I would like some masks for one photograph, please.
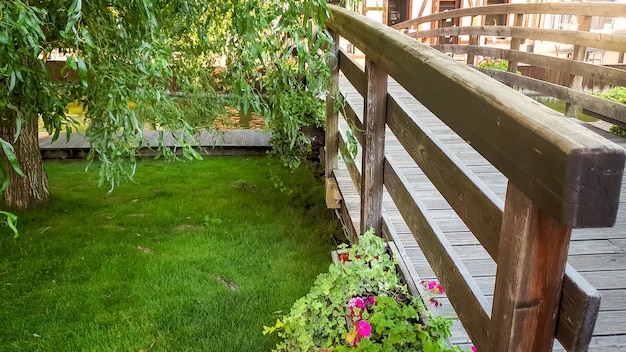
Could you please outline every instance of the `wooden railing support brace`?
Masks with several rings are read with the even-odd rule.
[[[375,63],[367,58],[365,68],[367,80],[367,94],[365,98],[364,118],[365,132],[362,159],[361,208],[361,234],[372,227],[377,235],[382,235],[382,213],[383,179],[384,153],[386,113],[387,85],[388,74]]]
[[[519,50],[522,42],[525,41],[525,38],[511,38],[510,49],[513,50]],[[509,60],[508,63],[508,72],[517,73],[518,62],[517,61]],[[519,27],[523,25],[524,14],[516,14],[514,18],[514,26]]]
[[[572,60],[581,61],[585,61],[586,51],[587,47],[579,45],[575,45],[574,48]],[[584,16],[579,22],[579,30],[584,31],[590,31],[591,25],[592,16]],[[570,88],[581,91],[583,82],[583,77],[574,75],[572,75]],[[572,104],[566,103],[566,109],[564,114],[568,117],[577,117],[578,111],[578,106]]]
[[[340,203],[338,195],[339,191],[332,172],[338,168],[338,145],[339,141],[338,120],[338,113],[335,109],[336,102],[335,100],[339,82],[339,37],[336,32],[330,31],[334,44],[332,51],[331,57],[333,61],[329,62],[332,72],[332,80],[329,84],[328,91],[326,97],[326,115],[325,138],[325,152],[324,156],[326,185],[326,202],[328,208],[336,209],[340,207]]]

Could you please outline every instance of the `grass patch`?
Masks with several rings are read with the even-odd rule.
[[[277,310],[287,312],[295,300],[307,292],[318,274],[327,270],[330,260],[329,253],[335,246],[334,238],[341,234],[340,226],[325,207],[323,184],[315,175],[320,172],[311,164],[292,173],[264,157],[232,158],[215,157],[199,162],[144,161],[140,163],[135,184],[123,185],[110,194],[97,186],[97,166],[84,173],[85,163],[46,163],[52,194],[50,203],[34,212],[19,214],[20,238],[14,239],[7,228],[0,235],[0,346],[6,351],[269,351],[276,343],[275,337],[262,336],[262,325],[273,325]],[[275,187],[276,179],[281,179],[283,193]]]

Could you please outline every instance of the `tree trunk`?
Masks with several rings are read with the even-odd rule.
[[[15,118],[11,118],[5,113],[5,117],[9,117],[0,126],[0,138],[12,144],[21,169],[26,176],[22,177],[16,174],[3,153],[2,160],[10,174],[10,181],[8,186],[3,195],[5,207],[16,209],[28,209],[33,208],[46,202],[49,197],[48,181],[43,164],[39,147],[38,134],[38,120],[36,116],[24,122],[18,139],[14,142],[16,130],[15,123]]]

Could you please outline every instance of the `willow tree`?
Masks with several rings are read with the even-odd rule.
[[[322,28],[327,9],[325,0],[89,0],[9,0],[0,2],[0,139],[3,157],[1,166],[5,206],[11,208],[31,208],[48,200],[48,183],[38,147],[38,129],[43,128],[57,138],[60,132],[70,133],[78,122],[65,114],[68,102],[80,101],[85,109],[86,136],[90,143],[89,159],[99,161],[101,183],[107,183],[112,187],[134,175],[136,149],[141,146],[143,129],[147,124],[178,138],[187,159],[200,157],[193,149],[196,124],[190,122],[195,115],[209,120],[227,97],[246,112],[251,109],[263,115],[274,132],[276,143],[284,149],[296,148],[302,139],[299,126],[319,122],[320,116],[297,107],[310,105],[325,91],[329,75],[324,52],[331,40]],[[67,59],[64,70],[77,70],[79,79],[74,81],[54,79],[45,63],[54,51],[63,54]],[[171,156],[171,150],[160,148],[162,154]],[[215,69],[218,60],[225,64],[223,69]],[[175,80],[176,95],[170,90]]]

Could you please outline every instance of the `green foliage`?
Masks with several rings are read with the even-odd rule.
[[[508,60],[505,60],[493,58],[486,58],[478,63],[478,67],[502,71],[508,71]],[[519,71],[515,72],[519,75],[522,73]]]
[[[497,59],[493,58],[486,58],[478,63],[478,66],[482,68],[488,68],[496,70],[505,71],[509,70],[508,69],[508,61],[506,60]]]
[[[609,132],[621,137],[626,138],[626,131],[624,128],[614,125],[609,128]]]
[[[292,172],[273,160],[262,157],[216,157],[197,162],[138,161],[144,172],[136,174],[136,184],[124,184],[111,194],[97,187],[97,168],[84,172],[86,162],[47,162],[52,201],[33,212],[20,212],[20,238],[12,239],[10,228],[0,227],[0,351],[89,351],[93,352],[132,351],[168,352],[177,351],[221,351],[226,352],[269,351],[278,341],[261,335],[258,328],[276,311],[286,310],[307,291],[317,275],[326,270],[334,243],[332,236],[342,236],[340,225],[325,206],[323,182],[319,179],[317,166],[307,162]],[[277,174],[287,186],[295,191],[293,195],[277,192],[268,176],[270,172]]]
[[[280,118],[277,114],[271,122],[270,121],[273,134],[270,140],[273,146],[271,153],[281,159],[285,165],[291,168],[296,168],[307,154],[311,151],[310,140],[302,133],[301,128],[307,126],[323,127],[325,119],[325,108],[324,101],[316,97],[309,91],[300,92],[289,90],[281,101],[281,106],[275,108],[282,109]]]
[[[590,94],[596,95],[608,100],[624,103],[626,104],[626,87],[618,87],[611,89],[604,92],[597,93],[593,92],[590,92]]]
[[[626,87],[617,87],[607,91],[598,93],[594,92],[590,92],[590,94],[598,96],[611,101],[620,102],[626,104]],[[614,125],[608,131],[614,134],[626,138],[626,131],[624,128]]]
[[[71,132],[78,122],[65,115],[67,103],[77,100],[85,107],[86,134],[91,144],[90,159],[100,161],[99,184],[108,183],[112,189],[135,174],[135,149],[142,145],[142,130],[145,125],[172,133],[179,143],[186,159],[198,159],[199,155],[193,150],[195,127],[208,125],[220,110],[226,95],[245,113],[252,110],[263,116],[275,134],[274,140],[277,152],[288,165],[295,166],[298,162],[287,155],[290,149],[297,152],[306,147],[306,141],[299,129],[303,125],[319,125],[323,119],[317,97],[325,93],[330,75],[326,62],[325,49],[331,45],[331,37],[322,29],[328,12],[326,1],[318,0],[263,1],[214,0],[96,0],[92,1],[72,0],[0,1],[0,115],[19,128],[25,121],[39,117],[46,130],[57,138],[61,131]],[[46,60],[57,50],[68,57],[64,70],[76,70],[79,78],[76,82],[55,80],[45,66]],[[172,151],[159,145],[158,150],[167,157],[173,157]],[[218,62],[225,62],[225,68],[217,70]]]
[[[382,239],[373,235],[372,230],[359,237],[359,244],[349,249],[349,262],[331,265],[328,272],[319,275],[310,291],[294,304],[289,314],[277,320],[274,326],[264,328],[264,334],[277,333],[281,340],[277,345],[275,351],[393,351],[397,350],[426,351],[445,351],[456,350],[447,346],[445,340],[450,334],[451,321],[447,319],[429,317],[420,299],[409,297],[405,286],[403,286],[396,270],[395,261],[387,252]],[[372,328],[365,338],[359,338],[354,326],[361,321]],[[370,302],[367,309],[350,306],[349,302],[355,299],[364,299]]]

